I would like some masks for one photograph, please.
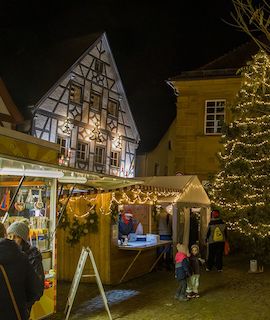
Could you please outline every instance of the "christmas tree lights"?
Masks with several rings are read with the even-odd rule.
[[[262,50],[255,55],[250,63],[241,70],[242,79],[241,88],[238,93],[234,105],[230,106],[230,110],[232,118],[232,122],[224,126],[221,141],[223,145],[223,149],[218,155],[221,170],[215,177],[209,194],[213,204],[222,210],[227,221],[229,229],[237,231],[246,236],[253,237],[266,238],[270,236],[270,57]]]

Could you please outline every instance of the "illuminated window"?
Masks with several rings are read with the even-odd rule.
[[[90,95],[90,106],[92,109],[99,110],[101,109],[101,95],[99,93],[95,92],[92,91]]]
[[[103,70],[103,62],[99,60],[98,61],[96,58],[94,67],[95,71],[99,74],[102,74]]]
[[[76,156],[77,160],[84,161],[88,160],[87,159],[87,145],[86,143],[78,142],[77,145]]]
[[[223,125],[225,117],[225,109],[226,101],[224,100],[207,100],[205,103],[205,134],[221,134],[222,125]]]
[[[57,144],[61,145],[60,146],[60,154],[64,156],[66,156],[68,151],[68,143],[67,139],[61,137],[57,137]]]
[[[119,116],[118,115],[118,105],[117,101],[110,99],[108,101],[108,105],[107,109],[108,111],[108,115],[115,117]]]
[[[120,154],[121,153],[117,152],[112,151],[111,154],[110,165],[115,167],[119,167],[120,165]]]
[[[105,148],[97,146],[95,149],[95,155],[94,159],[95,163],[100,164],[104,164],[105,160]]]
[[[70,102],[72,102],[78,104],[82,104],[82,88],[81,86],[76,84],[72,82],[70,84],[70,93],[69,98]]]

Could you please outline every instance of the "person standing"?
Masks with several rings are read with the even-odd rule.
[[[165,205],[161,206],[160,211],[158,217],[158,231],[160,238],[160,240],[167,240],[171,241],[172,239],[172,205],[164,204]],[[168,246],[165,251],[164,254],[163,258],[161,261],[161,268],[163,263],[165,263],[167,269],[170,270],[173,263],[172,253],[171,246]],[[158,254],[162,254],[161,253],[163,249],[162,248],[158,248]]]
[[[29,319],[30,311],[28,305],[40,299],[39,280],[37,275],[28,260],[26,255],[23,253],[15,242],[6,238],[6,233],[4,225],[0,222],[0,265],[2,266],[0,270],[0,319],[17,320],[25,320]],[[8,288],[7,280],[10,285],[15,303],[12,301],[12,297]],[[5,274],[7,275],[7,279],[5,278]],[[17,313],[16,310],[16,305],[17,307]]]
[[[42,261],[42,257],[41,253],[37,247],[31,246],[28,242],[29,232],[29,228],[27,223],[27,219],[22,221],[16,221],[11,224],[7,229],[7,234],[9,239],[14,240],[20,248],[27,256],[30,263],[33,267],[39,279],[39,285],[38,287],[40,291],[39,294],[41,297],[43,294],[44,286],[44,282],[45,276]],[[33,306],[31,305],[29,308]]]
[[[199,289],[200,270],[201,264],[205,262],[205,260],[200,258],[199,247],[196,243],[191,246],[191,253],[189,259],[190,264],[192,272],[192,275],[188,278],[187,285],[187,297],[190,298],[199,298],[199,294],[198,287]]]
[[[125,210],[121,210],[119,216],[119,229],[118,236],[119,240],[123,240],[123,238],[127,238],[130,233],[134,233],[134,230],[133,217],[132,213],[128,210],[124,211]]]
[[[191,270],[189,261],[188,256],[188,251],[187,247],[183,244],[178,243],[176,247],[177,248],[177,252],[175,256],[175,277],[179,283],[179,286],[174,297],[180,301],[188,301],[187,294],[186,295],[187,285],[187,280],[191,275]]]
[[[223,271],[223,254],[224,250],[225,240],[227,240],[227,229],[225,224],[221,218],[220,219],[220,214],[219,210],[213,210],[211,213],[211,219],[209,223],[206,238],[206,243],[208,244],[208,248],[207,271],[211,271],[214,265],[219,272]]]

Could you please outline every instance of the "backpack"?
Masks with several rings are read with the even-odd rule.
[[[222,232],[219,226],[216,226],[213,233],[213,241],[216,242],[220,241],[224,241],[223,233]]]

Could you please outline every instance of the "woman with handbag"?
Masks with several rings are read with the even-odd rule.
[[[18,246],[14,241],[7,239],[5,229],[2,223],[0,223],[0,319],[17,320],[25,320],[29,319],[29,313],[28,306],[32,301],[36,301],[40,298],[38,290],[39,284],[39,279],[33,268],[30,264],[25,254],[21,252]]]

